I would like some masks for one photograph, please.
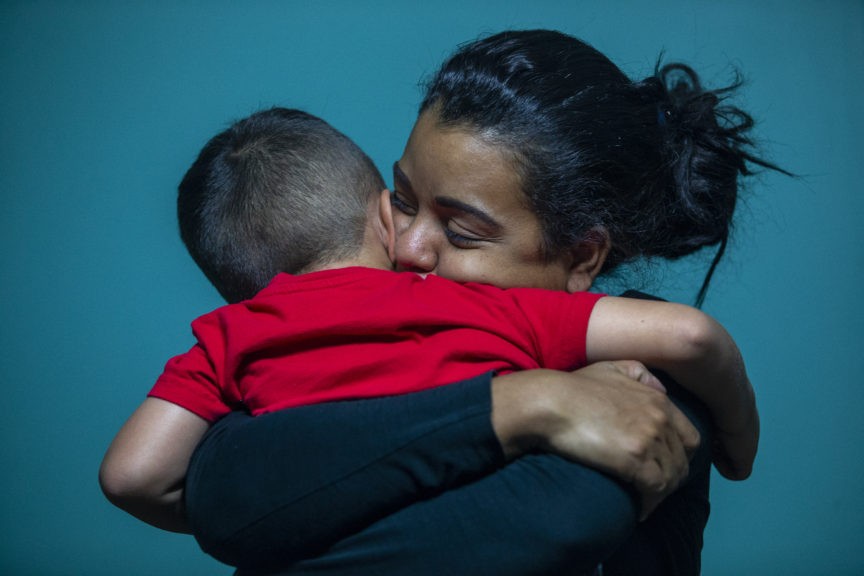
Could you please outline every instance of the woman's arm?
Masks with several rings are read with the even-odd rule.
[[[638,504],[632,490],[597,471],[550,454],[528,454],[469,484],[455,487],[432,498],[422,500],[388,515],[329,547],[325,553],[282,568],[264,572],[269,575],[352,576],[358,574],[429,576],[463,576],[469,574],[492,574],[502,576],[593,574],[596,567],[624,543],[637,525]],[[240,569],[236,576],[260,576],[263,572]]]
[[[498,377],[490,387],[489,376],[409,395],[303,407],[251,418],[240,415],[216,424],[193,458],[187,483],[187,509],[191,526],[203,549],[226,563],[248,567],[285,566],[316,554],[389,514],[498,470],[510,458],[538,448],[555,451],[575,460],[585,451],[592,462],[636,482],[644,492],[643,504],[648,510],[676,487],[686,473],[687,451],[698,445],[698,434],[661,393],[650,400],[667,418],[645,417],[644,385],[629,378],[641,369],[636,363],[604,363],[569,374],[541,370]],[[668,440],[654,442],[658,434]]]
[[[637,502],[629,488],[594,470],[548,454],[529,454],[476,481],[406,507],[333,545],[325,554],[267,574],[337,576],[360,573],[429,576],[475,574],[495,574],[501,576],[522,576],[526,574],[589,574],[602,561],[604,576],[699,576],[702,536],[709,514],[708,490],[711,464],[710,447],[700,445],[691,460],[690,475],[644,522],[636,523]],[[706,438],[710,440],[710,420],[700,402],[669,380],[665,382],[676,402]],[[237,576],[252,576],[258,572],[239,570]]]
[[[667,418],[651,421],[642,417],[645,388],[631,379],[648,381],[645,370],[635,363],[611,363],[579,371],[573,376],[541,370],[496,378],[491,392],[493,432],[508,460],[529,450],[542,449],[586,462],[637,485],[648,509],[665,497],[686,472],[686,457],[681,455],[698,443],[698,435],[663,396],[654,395],[649,402],[662,404],[658,409]],[[175,532],[188,532],[183,501],[183,487],[190,456],[208,428],[208,422],[188,410],[157,398],[147,398],[124,425],[106,452],[98,478],[106,497],[121,509],[157,527]],[[350,409],[341,417],[359,423],[353,434],[370,437],[370,422],[359,412],[353,415]],[[399,399],[381,400],[394,406],[384,412],[410,415],[411,395]],[[458,461],[449,468],[455,476],[426,481],[443,489],[464,477]],[[656,435],[657,428],[682,437],[663,445],[641,446]],[[257,469],[271,464],[263,458],[249,464],[250,483],[241,484],[239,492],[254,485]],[[479,469],[487,473],[497,460],[487,443],[476,449],[489,453]],[[407,438],[430,420],[434,410],[427,417],[417,414],[412,426],[404,429]],[[461,399],[454,389],[440,394],[449,400],[448,409],[455,412]],[[327,459],[338,464],[338,454],[310,454],[304,465]],[[462,447],[477,442],[477,436],[455,436],[449,441]],[[297,439],[283,434],[284,442],[266,441],[290,449]],[[249,424],[239,433],[251,435],[263,425]],[[291,490],[292,478],[282,478],[283,490]],[[348,446],[353,438],[346,431],[341,445]],[[425,456],[432,459],[444,454],[435,449]],[[321,409],[321,417],[329,420],[327,407]],[[465,476],[478,472],[465,467]],[[283,417],[290,422],[294,414],[288,413]],[[309,429],[328,424],[322,421]],[[211,482],[221,482],[218,474]],[[370,463],[361,461],[359,468]]]
[[[638,498],[626,486],[590,468],[551,455],[529,454],[467,484],[460,484],[436,496],[426,493],[423,498],[387,515],[326,546],[321,556],[298,548],[297,554],[280,569],[262,572],[269,574],[335,576],[358,573],[427,575],[485,573],[516,576],[531,573],[556,574],[589,572],[598,562],[606,560],[621,574],[639,573],[648,562],[655,570],[649,573],[667,576],[696,576],[707,507],[707,477],[710,461],[702,447],[693,478],[668,498],[646,522],[637,525]],[[603,364],[593,367],[599,385],[614,387],[618,376],[641,368],[630,363],[619,366]],[[327,523],[342,503],[337,497],[344,494],[352,508],[351,496],[340,490],[324,506],[317,506],[318,522]],[[492,389],[502,389],[512,382],[527,393],[523,400],[533,394],[525,373],[495,380]],[[543,373],[544,385],[553,385],[557,374],[563,386],[576,387],[584,374]],[[193,461],[190,483],[194,486],[200,461],[219,456],[206,442]],[[361,500],[378,498],[377,483],[359,482],[354,496]],[[270,538],[269,528],[280,528],[281,520],[294,521],[290,510],[286,518],[276,519],[259,536]],[[237,575],[262,574],[247,567]],[[387,407],[378,403],[379,417],[387,414]],[[226,436],[225,445],[236,441]],[[621,553],[608,558],[617,548]],[[615,371],[618,375],[603,383]],[[475,386],[475,394],[484,388]],[[434,443],[425,447],[434,451]],[[292,561],[305,556],[298,564]]]
[[[320,553],[377,520],[414,503],[499,469],[506,462],[490,423],[490,374],[486,374],[468,381],[407,395],[303,406],[251,418],[238,412],[216,423],[192,457],[186,485],[187,512],[190,525],[202,549],[225,563],[250,568],[283,567]]]
[[[697,309],[673,303],[607,297],[598,301],[591,316],[588,328],[587,351],[589,362],[615,358],[636,358],[651,367],[663,370],[707,405],[717,427],[717,439],[725,452],[715,463],[720,472],[729,479],[743,480],[750,475],[758,444],[759,422],[754,393],[737,346],[720,324]]]
[[[700,433],[670,400],[657,380],[641,363],[634,361],[610,361],[593,364],[569,374],[548,370],[533,370],[497,378],[493,384],[494,399],[493,424],[506,454],[514,457],[528,451],[538,450],[559,455],[595,468],[633,485],[641,497],[643,519],[688,476],[689,456],[700,446]]]
[[[294,539],[299,554],[310,554],[316,537],[322,547],[397,509],[489,473],[526,451],[542,449],[587,462],[636,484],[643,495],[643,507],[649,511],[686,476],[686,453],[698,443],[698,434],[660,393],[644,399],[646,387],[631,378],[648,381],[644,369],[636,363],[605,363],[569,374],[539,371],[497,378],[491,387],[488,376],[465,385],[444,387],[420,394],[295,409],[256,418],[237,415],[214,426],[189,478],[187,498],[193,527],[204,549],[235,565],[248,555],[240,535],[251,532],[258,547],[268,539],[281,549],[285,538]],[[100,470],[100,481],[108,499],[135,516],[160,528],[187,532],[182,485],[193,449],[209,424],[186,409],[149,397],[128,421],[110,447]],[[665,418],[644,418],[646,400]],[[663,442],[648,441],[659,436],[668,438]],[[232,558],[231,546],[241,545]],[[382,487],[370,493],[369,486]]]
[[[692,395],[666,376],[663,382],[668,391],[669,396],[699,431],[702,441],[699,448],[691,456],[688,478],[643,521],[638,523],[635,530],[623,546],[617,549],[613,556],[603,561],[603,576],[612,576],[698,576],[701,572],[701,552],[703,545],[703,535],[710,513],[709,493],[712,458],[712,423],[707,408]]]

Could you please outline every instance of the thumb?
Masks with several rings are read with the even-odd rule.
[[[640,362],[633,360],[622,360],[611,362],[615,369],[630,378],[666,394],[666,389],[662,384],[659,379],[650,372],[645,365]]]

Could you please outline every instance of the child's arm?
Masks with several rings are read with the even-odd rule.
[[[697,309],[673,303],[606,297],[597,302],[589,322],[587,340],[587,358],[589,362],[626,358],[639,360],[650,367],[663,370],[706,404],[715,421],[721,453],[715,456],[715,465],[724,476],[731,479],[745,479],[750,475],[758,444],[759,421],[754,392],[748,379],[738,347],[721,325]]]
[[[107,498],[118,507],[146,522],[163,529],[178,532],[188,532],[183,503],[183,488],[186,471],[192,452],[209,427],[209,423],[195,414],[175,404],[156,398],[147,398],[126,422],[111,444],[103,460],[99,474],[100,485]]]

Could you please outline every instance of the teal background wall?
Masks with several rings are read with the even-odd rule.
[[[759,395],[764,435],[755,473],[750,481],[732,484],[715,475],[712,515],[704,549],[704,575],[864,574],[864,492],[862,484],[864,314],[858,293],[864,274],[864,191],[863,187],[864,1],[599,1],[471,2],[174,2],[20,2],[0,1],[0,217],[0,573],[12,575],[231,574],[199,551],[190,537],[160,532],[109,506],[97,486],[97,468],[111,438],[144,396],[167,358],[190,345],[189,320],[221,303],[186,254],[177,236],[174,212],[175,186],[204,141],[231,121],[270,104],[302,107],[327,119],[361,143],[384,172],[401,151],[419,103],[418,83],[459,43],[507,27],[555,27],[589,40],[634,76],[648,76],[659,53],[691,63],[715,86],[730,79],[730,63],[742,68],[749,81],[740,101],[760,120],[759,134],[770,157],[804,178],[766,174],[749,186],[735,241],[705,305],[739,340]],[[692,298],[705,260],[647,269],[634,283],[677,300]]]

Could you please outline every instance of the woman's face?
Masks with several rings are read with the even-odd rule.
[[[394,166],[392,205],[396,236],[396,269],[438,275],[459,281],[483,282],[501,287],[536,287],[567,290],[571,264],[568,254],[548,261],[543,256],[541,225],[521,190],[519,177],[506,156],[497,148],[484,142],[467,129],[443,128],[437,125],[434,113],[427,111],[418,119],[401,158]]]

